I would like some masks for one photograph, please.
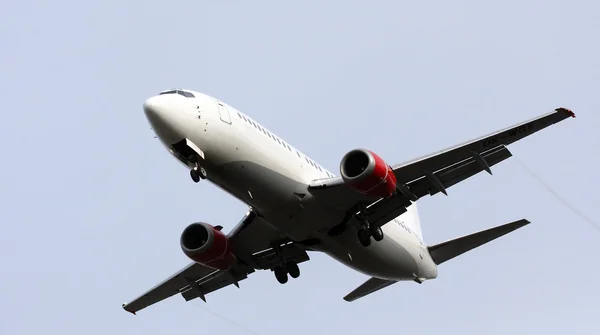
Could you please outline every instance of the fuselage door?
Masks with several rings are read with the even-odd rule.
[[[217,106],[220,117],[220,119],[224,122],[228,124],[231,124],[231,120],[228,109],[227,108],[223,103],[218,100],[215,100],[215,102]]]

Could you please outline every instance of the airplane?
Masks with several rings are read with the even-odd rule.
[[[426,195],[447,194],[449,188],[483,171],[491,175],[491,167],[511,157],[508,145],[547,127],[575,115],[571,110],[561,107],[538,117],[443,150],[392,166],[371,150],[360,148],[350,150],[341,159],[338,177],[249,116],[213,96],[186,89],[169,89],[149,98],[142,103],[145,116],[165,149],[187,169],[194,183],[206,180],[246,204],[249,210],[227,234],[221,226],[200,221],[192,223],[183,230],[179,241],[182,252],[193,262],[122,307],[133,314],[178,293],[187,301],[199,298],[206,302],[206,295],[232,284],[239,288],[239,282],[258,270],[270,270],[282,285],[301,274],[298,264],[310,260],[308,252],[320,252],[371,278],[344,297],[345,301],[353,301],[401,281],[413,281],[419,284],[437,278],[439,265],[464,253],[529,224],[528,220],[522,219],[433,245],[425,244],[417,207],[418,200]]]

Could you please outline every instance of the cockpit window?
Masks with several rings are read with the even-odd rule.
[[[180,90],[170,90],[168,91],[167,91],[159,93],[159,95],[168,94],[178,94],[183,96],[187,98],[194,98],[195,96],[191,93],[186,91]]]
[[[189,98],[193,98],[195,97],[192,93],[185,91],[178,90],[178,92],[176,93],[180,94],[184,95],[184,96]]]

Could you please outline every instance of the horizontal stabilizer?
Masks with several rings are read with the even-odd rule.
[[[375,292],[397,282],[395,281],[386,280],[373,277],[367,281],[350,293],[344,297],[344,300],[350,302]]]
[[[513,222],[475,233],[461,237],[428,247],[429,253],[436,264],[440,264],[445,262],[466,252],[482,245],[524,226],[530,223],[526,218]]]

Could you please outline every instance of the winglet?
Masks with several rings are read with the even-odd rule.
[[[136,315],[135,311],[133,311],[127,310],[126,305],[127,304],[122,304],[122,308],[126,311],[127,311],[133,314],[134,315]]]
[[[574,113],[574,112],[569,109],[562,107],[557,108],[558,111],[562,111],[566,113],[570,116],[574,118],[576,117]]]

